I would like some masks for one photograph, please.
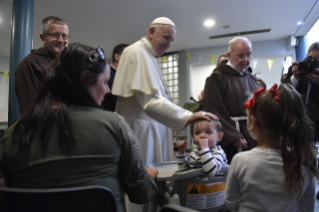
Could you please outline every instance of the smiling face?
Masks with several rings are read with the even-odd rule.
[[[68,26],[66,25],[64,25],[52,23],[53,24],[50,24],[48,29],[46,33],[41,33],[40,36],[41,39],[44,44],[44,47],[53,53],[53,54],[58,55],[63,51],[65,47],[68,43],[68,39],[64,39],[63,40],[62,35],[68,35],[69,31]],[[54,36],[46,35],[49,34],[58,34],[60,35],[59,38],[55,38]]]
[[[201,139],[207,139],[209,148],[212,149],[216,147],[217,143],[221,140],[223,136],[223,132],[218,132],[216,128],[215,123],[212,121],[202,120],[195,123],[194,122],[193,128],[193,132],[192,136],[197,146],[198,144],[198,140]]]
[[[110,93],[110,90],[108,84],[107,84],[110,78],[110,69],[108,65],[106,65],[103,72],[102,72],[98,78],[97,82],[94,84],[90,84],[87,86],[90,93],[93,98],[97,103],[100,106],[103,100],[106,93]]]
[[[162,25],[157,29],[157,31],[155,26],[150,27],[148,33],[146,37],[150,42],[157,56],[160,56],[164,54],[170,46],[172,41],[174,41],[174,40],[176,36],[176,28],[170,25]]]
[[[252,55],[252,50],[250,46],[244,41],[239,40],[239,41],[234,42],[232,46],[231,51],[227,53],[228,58],[230,61],[238,71],[242,72],[244,70],[249,66]]]

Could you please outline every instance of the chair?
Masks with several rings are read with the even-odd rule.
[[[115,198],[111,190],[105,187],[93,185],[95,186],[88,186],[67,188],[47,189],[30,189],[8,188],[0,188],[0,212],[14,212],[18,211],[29,212],[36,212],[40,211],[47,212],[73,212],[71,211],[82,212],[92,211],[97,212],[117,212]]]
[[[213,178],[209,179],[203,175],[204,173],[202,169],[178,170],[177,161],[154,164],[149,165],[158,169],[159,173],[157,177],[157,181],[159,197],[154,201],[153,205],[157,204],[162,206],[168,203],[178,202],[181,206],[205,212],[217,212],[225,210],[225,201],[224,203],[226,181],[229,168],[228,165],[222,168],[220,172]],[[154,211],[153,209],[148,211]]]
[[[199,212],[199,211],[191,209],[181,206],[174,204],[168,204],[166,205],[162,208],[161,208],[159,212]]]

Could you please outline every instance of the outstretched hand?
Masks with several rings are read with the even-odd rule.
[[[149,167],[145,168],[149,175],[153,177],[155,179],[158,174],[158,170],[152,167]]]
[[[179,149],[179,154],[184,154],[186,151],[186,141],[184,140],[180,140],[182,141],[177,141],[176,144]]]

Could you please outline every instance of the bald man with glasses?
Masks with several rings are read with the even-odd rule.
[[[254,93],[258,86],[256,78],[251,74],[251,70],[249,66],[252,58],[252,44],[246,37],[236,37],[230,41],[227,55],[228,61],[216,67],[211,76],[207,78],[205,86],[205,96],[204,101],[205,103],[204,110],[216,114],[219,118],[223,127],[224,136],[221,142],[222,147],[225,151],[229,164],[234,156],[238,151],[238,147],[244,150],[248,150],[257,146],[256,141],[251,138],[246,127],[246,121],[239,121],[240,128],[240,132],[236,131],[235,124],[230,117],[237,117],[246,116],[245,109],[243,105],[249,97],[248,93]]]
[[[49,16],[42,20],[40,37],[44,46],[34,51],[23,59],[20,63],[15,73],[15,89],[19,104],[20,114],[22,115],[27,112],[27,110],[31,108],[35,101],[37,94],[41,87],[47,73],[51,65],[55,59],[64,49],[67,45],[70,37],[69,34],[69,29],[67,23],[60,18],[55,16]]]

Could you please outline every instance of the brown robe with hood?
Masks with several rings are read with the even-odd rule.
[[[258,87],[256,77],[247,71],[247,70],[241,75],[229,65],[220,64],[206,80],[205,89],[205,96],[204,101],[205,103],[204,110],[216,114],[219,118],[222,124],[224,135],[220,143],[225,151],[227,156],[228,161],[230,164],[232,157],[239,151],[232,144],[237,138],[245,138],[248,144],[248,150],[257,146],[257,141],[251,138],[247,130],[246,121],[240,121],[240,133],[236,130],[234,122],[229,117],[234,117],[247,116],[243,105],[251,95],[249,93],[253,94]]]
[[[34,103],[37,95],[44,81],[46,74],[49,70],[56,56],[51,52],[45,48],[39,48],[24,58],[20,63],[15,73],[15,90],[19,104],[20,114],[23,115]]]

